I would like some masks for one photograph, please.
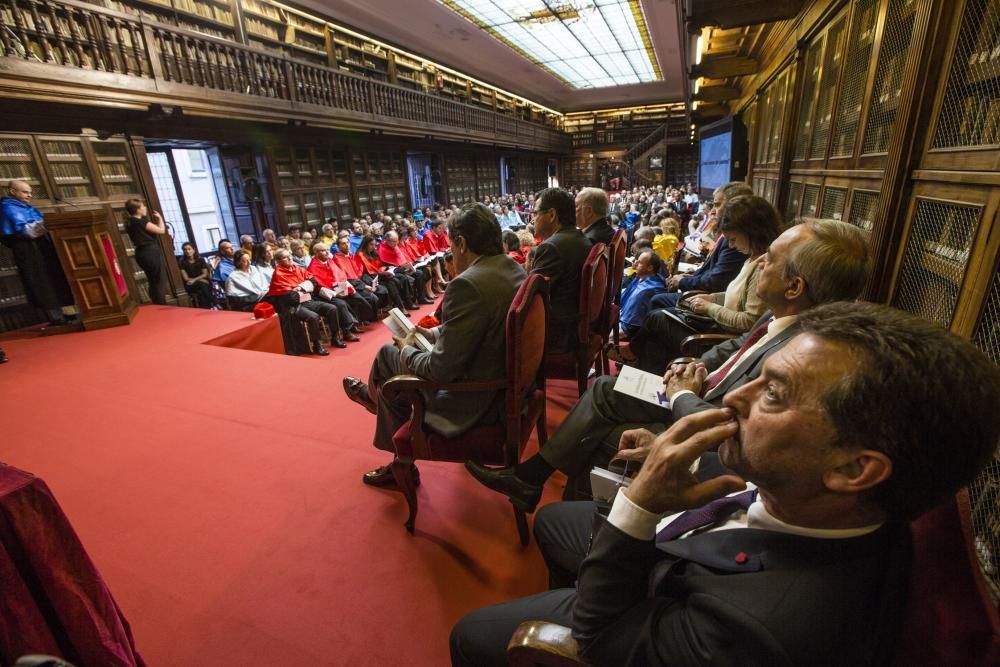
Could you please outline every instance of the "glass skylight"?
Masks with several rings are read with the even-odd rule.
[[[599,88],[661,80],[662,76],[652,48],[645,20],[638,0],[438,0],[443,4],[471,21],[574,88]]]

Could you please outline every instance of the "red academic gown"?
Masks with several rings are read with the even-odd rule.
[[[321,286],[330,289],[334,289],[334,284],[339,283],[347,283],[347,296],[357,293],[355,289],[348,281],[348,277],[344,271],[334,263],[332,259],[328,259],[324,262],[314,257],[309,266],[309,271],[316,279]]]

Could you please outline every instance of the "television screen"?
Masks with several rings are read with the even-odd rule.
[[[700,188],[705,189],[714,189],[730,181],[732,153],[732,132],[726,132],[721,134],[702,138],[700,142]]]

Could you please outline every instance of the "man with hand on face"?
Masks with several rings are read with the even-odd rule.
[[[726,394],[758,376],[765,361],[795,335],[797,317],[815,306],[836,301],[857,299],[866,283],[870,268],[870,254],[866,239],[857,227],[840,221],[815,220],[792,227],[777,237],[765,255],[756,290],[769,309],[746,334],[715,346],[694,363],[669,367],[664,377],[664,391],[670,406],[653,405],[614,390],[616,377],[606,376],[595,380],[537,454],[511,468],[492,469],[467,461],[467,470],[484,485],[508,496],[515,506],[527,512],[534,512],[546,480],[558,469],[572,480],[587,474],[594,465],[606,465],[618,442],[614,432],[626,424],[645,425],[654,431],[688,414],[721,406]]]
[[[1000,433],[1000,370],[970,343],[933,324],[881,305],[842,302],[818,307],[799,316],[800,333],[766,362],[761,376],[726,395],[724,407],[685,417],[644,447],[621,454],[644,463],[629,487],[619,491],[607,517],[595,517],[592,502],[559,503],[539,514],[534,527],[558,540],[539,544],[561,581],[576,579],[576,588],[559,589],[473,612],[457,624],[451,636],[452,665],[505,665],[505,645],[522,620],[542,620],[570,626],[583,660],[593,665],[890,665],[910,582],[909,522],[946,500],[973,479],[991,459]]]
[[[348,397],[377,417],[374,444],[375,448],[395,453],[392,437],[411,415],[411,406],[405,401],[388,401],[380,396],[379,389],[385,381],[399,374],[410,373],[436,383],[498,379],[505,377],[505,323],[508,310],[525,274],[520,266],[504,254],[499,226],[492,212],[485,205],[466,205],[450,219],[448,232],[457,276],[449,282],[441,307],[441,325],[430,330],[415,328],[434,345],[429,353],[415,346],[414,333],[380,349],[372,365],[368,383],[350,376],[344,378],[343,384]],[[425,421],[429,427],[447,437],[455,437],[476,425],[494,423],[502,415],[503,392],[453,394],[438,392],[428,397]],[[364,474],[363,483],[374,486],[395,485],[390,463]],[[411,472],[419,480],[415,466]]]

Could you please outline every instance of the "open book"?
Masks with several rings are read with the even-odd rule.
[[[415,327],[403,311],[397,308],[393,308],[387,317],[382,321],[396,338],[405,338]],[[418,333],[415,337],[416,341],[416,346],[423,351],[429,352],[433,349],[433,345],[422,335]]]

